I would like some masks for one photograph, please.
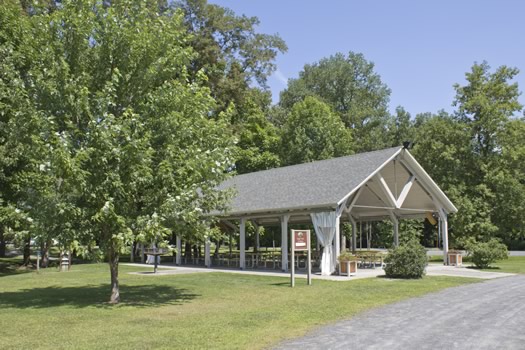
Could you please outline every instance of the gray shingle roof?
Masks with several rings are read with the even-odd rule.
[[[236,194],[230,205],[229,215],[269,212],[292,209],[323,207],[335,207],[339,201],[356,188],[382,165],[399,151],[400,147],[387,149],[348,156],[284,167],[235,176],[220,185],[220,189],[235,188]]]

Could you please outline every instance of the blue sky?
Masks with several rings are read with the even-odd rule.
[[[288,52],[277,58],[278,71],[268,80],[276,103],[280,91],[285,88],[287,78],[296,78],[306,63],[312,63],[338,52],[346,53],[351,51],[363,53],[368,60],[375,63],[375,70],[392,91],[390,105],[391,112],[400,104],[413,115],[423,112],[435,112],[442,108],[451,112],[454,95],[453,83],[465,83],[464,76],[474,62],[486,61],[494,68],[501,65],[516,67],[522,71],[517,78],[521,91],[525,90],[525,1],[517,0],[488,1],[484,0],[396,1],[369,1],[255,0],[209,0],[231,9],[236,13],[259,17],[261,23],[257,31],[270,34],[278,33],[288,45]],[[525,97],[521,96],[520,101],[525,105]]]

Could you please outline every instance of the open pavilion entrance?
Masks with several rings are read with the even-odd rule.
[[[289,269],[289,227],[296,225],[313,225],[315,237],[320,246],[320,268],[323,275],[333,274],[337,267],[337,257],[346,246],[345,239],[341,234],[341,222],[349,222],[352,227],[351,250],[356,252],[358,225],[363,222],[390,220],[393,225],[393,245],[399,245],[399,222],[404,219],[437,219],[441,239],[443,243],[443,261],[447,265],[448,241],[448,215],[458,210],[419,164],[406,148],[398,147],[291,166],[235,176],[222,184],[220,189],[232,189],[235,193],[229,210],[221,213],[211,213],[219,218],[221,226],[239,234],[238,268],[244,269],[256,266],[263,257],[259,249],[255,256],[246,250],[246,229],[248,221],[256,227],[279,226],[281,233],[281,250],[278,263],[273,258],[273,264],[284,271]],[[205,245],[204,266],[212,266],[212,261],[209,239]],[[256,229],[256,247],[260,240]],[[182,264],[181,257],[177,256],[177,263]],[[179,237],[176,248],[181,248]]]

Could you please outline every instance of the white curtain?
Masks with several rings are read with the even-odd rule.
[[[336,232],[337,213],[335,212],[329,212],[311,213],[311,216],[316,235],[323,248],[321,263],[321,275],[331,275],[335,270],[335,262],[333,256],[334,255],[332,243]]]

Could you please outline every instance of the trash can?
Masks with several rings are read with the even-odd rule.
[[[61,271],[67,271],[69,268],[69,260],[67,256],[65,255],[64,255],[61,260],[60,265],[61,263]]]

